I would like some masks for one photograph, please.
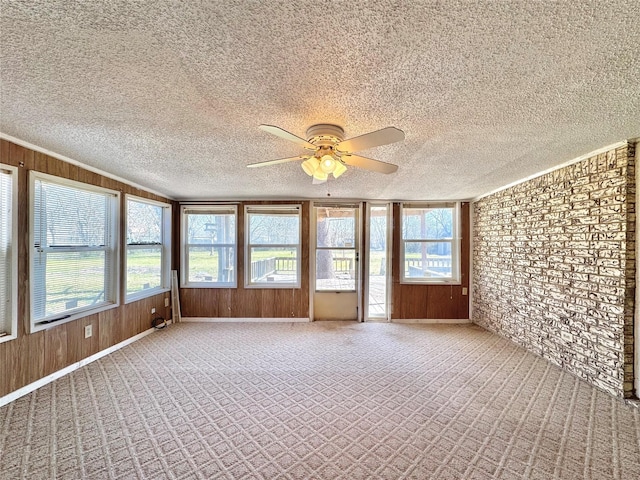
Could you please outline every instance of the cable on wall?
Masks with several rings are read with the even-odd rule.
[[[152,319],[152,327],[156,329],[162,329],[166,327],[167,325],[167,320],[160,316],[157,316]]]

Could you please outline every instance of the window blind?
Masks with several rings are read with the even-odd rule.
[[[236,207],[232,205],[225,205],[223,206],[212,206],[196,207],[198,206],[190,207],[183,207],[183,215],[195,214],[208,215],[236,215]]]
[[[246,212],[248,223],[248,243],[251,245],[296,245],[300,243],[300,225],[301,209],[299,205],[270,205],[268,206],[246,206]]]

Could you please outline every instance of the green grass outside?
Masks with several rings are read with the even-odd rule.
[[[104,255],[100,252],[77,254],[48,254],[43,272],[46,276],[46,283],[49,287],[46,294],[45,316],[54,315],[72,308],[87,306],[104,301]],[[127,295],[148,288],[158,287],[160,283],[159,251],[138,250],[130,253],[127,259]],[[38,277],[38,265],[36,261],[35,276]]]
[[[76,255],[77,262],[69,262],[62,259],[56,259],[53,254],[48,255],[46,272],[48,285],[56,285],[55,289],[48,289],[46,299],[46,316],[66,311],[68,302],[77,302],[78,307],[99,303],[104,300],[102,293],[104,289],[102,272],[103,262],[102,254],[97,252]],[[127,294],[133,293],[160,285],[159,251],[138,250],[129,253],[127,260]],[[213,256],[208,248],[197,251],[191,249],[189,262],[191,271],[195,275],[206,275],[215,280],[218,276],[218,250],[213,250]],[[254,261],[274,256],[295,258],[295,250],[275,251],[253,251]],[[375,274],[382,271],[385,253],[381,251],[372,251],[370,257],[370,267]],[[407,259],[421,259],[420,253],[407,254]]]

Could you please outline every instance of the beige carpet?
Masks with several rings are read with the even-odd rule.
[[[509,342],[476,326],[433,326],[318,322],[311,324],[189,324],[172,325],[0,409],[0,478],[136,479],[248,478],[273,479],[518,479],[640,479],[640,412],[579,380]]]

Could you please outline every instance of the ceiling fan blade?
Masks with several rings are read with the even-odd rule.
[[[345,140],[337,144],[335,148],[341,152],[354,152],[401,141],[405,139],[405,135],[403,131],[394,127],[388,127],[383,129],[368,133],[360,136]]]
[[[396,165],[356,155],[348,155],[342,155],[341,158],[347,165],[353,166],[385,174],[395,173],[399,167]]]
[[[273,160],[265,161],[249,164],[246,166],[249,168],[268,166],[283,163],[299,160],[304,160],[310,157],[308,156],[297,156],[295,157],[291,157]]]
[[[295,135],[276,126],[270,125],[265,125],[263,124],[258,127],[262,130],[271,134],[287,140],[291,141],[300,145],[304,148],[311,150],[315,150],[317,148],[315,146],[302,138]]]

